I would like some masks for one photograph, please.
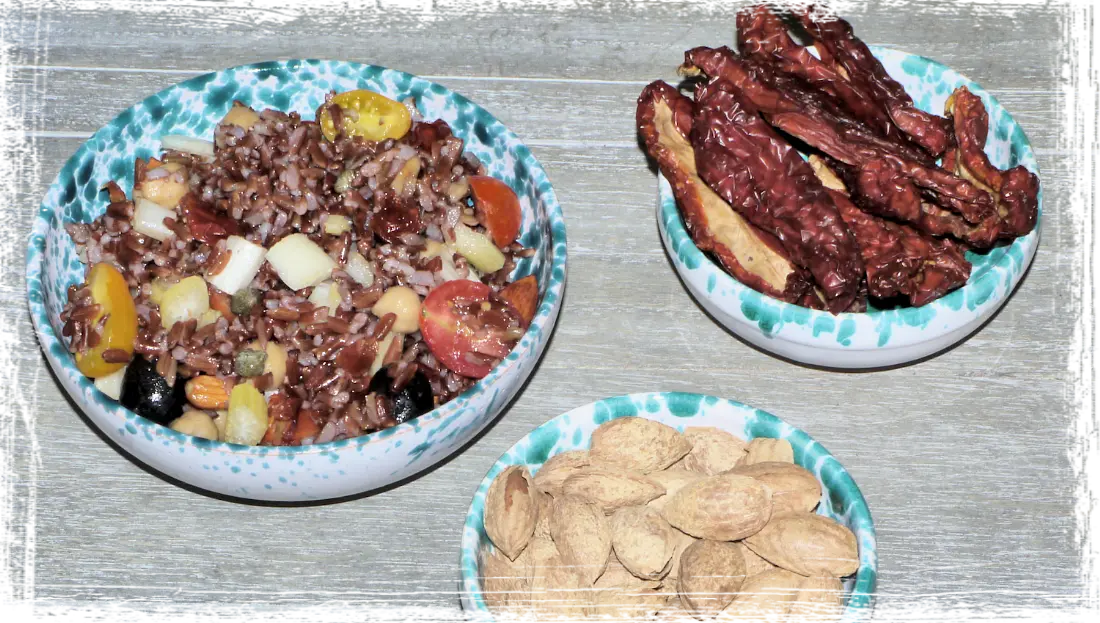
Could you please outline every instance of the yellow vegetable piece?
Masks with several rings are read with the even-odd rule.
[[[185,278],[165,291],[161,298],[160,309],[161,322],[166,329],[170,329],[175,323],[193,319],[201,319],[204,313],[210,309],[208,292],[205,280],[196,275]]]
[[[235,385],[230,395],[228,414],[224,436],[224,440],[228,442],[246,445],[256,445],[261,441],[268,425],[268,419],[267,406],[263,396],[253,385],[246,383]]]
[[[411,128],[411,117],[406,106],[377,93],[367,90],[353,90],[333,96],[332,103],[340,107],[343,113],[342,130],[347,135],[360,137],[373,141],[402,138]],[[324,137],[331,141],[336,138],[337,132],[331,114],[323,108],[319,120]]]
[[[107,263],[97,263],[90,272],[87,283],[92,292],[93,302],[100,306],[100,310],[90,323],[93,327],[105,315],[109,315],[100,334],[100,341],[96,346],[76,355],[76,364],[81,373],[90,378],[100,378],[111,374],[125,367],[127,363],[107,363],[102,356],[107,349],[118,349],[132,355],[134,341],[138,328],[138,320],[134,302],[125,279],[115,267]]]
[[[222,124],[229,124],[237,126],[247,130],[253,125],[260,120],[259,115],[249,107],[234,105],[221,121]]]

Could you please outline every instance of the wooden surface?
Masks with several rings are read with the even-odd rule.
[[[634,138],[634,100],[644,84],[659,77],[672,80],[685,48],[731,43],[734,21],[731,3],[596,2],[565,9],[438,2],[428,9],[380,7],[259,10],[244,4],[182,1],[171,14],[151,7],[137,13],[93,3],[61,8],[8,5],[4,38],[13,48],[8,98],[27,133],[22,154],[16,190],[3,220],[5,243],[18,249],[3,264],[2,319],[14,338],[10,394],[29,405],[34,421],[15,425],[16,484],[36,501],[33,595],[59,604],[126,600],[131,607],[168,602],[246,603],[269,609],[326,602],[434,605],[454,609],[460,530],[472,493],[496,457],[533,427],[570,408],[607,396],[647,390],[695,391],[729,397],[772,412],[812,434],[847,466],[867,498],[878,530],[881,606],[921,597],[991,606],[1081,595],[1080,558],[1074,536],[1074,479],[1069,458],[1073,387],[1069,372],[1075,306],[1070,278],[1079,254],[1068,209],[1074,172],[1060,147],[1062,22],[1057,8],[1032,7],[1012,13],[954,3],[852,4],[845,13],[864,40],[922,54],[952,66],[992,91],[1023,126],[1037,153],[1045,196],[1042,243],[1031,271],[1006,307],[982,330],[957,348],[915,366],[875,373],[832,373],[788,364],[744,345],[706,317],[678,281],[660,244],[655,222],[656,180]],[[569,244],[567,293],[556,332],[539,369],[514,405],[464,452],[403,487],[345,503],[301,508],[269,508],[231,503],[185,490],[149,474],[107,445],[82,418],[52,377],[39,350],[26,313],[22,250],[32,216],[48,184],[83,138],[138,99],[196,73],[254,61],[295,57],[333,58],[376,63],[429,77],[478,101],[526,141],[553,181],[566,216]]]

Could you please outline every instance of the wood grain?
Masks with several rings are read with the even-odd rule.
[[[22,264],[3,265],[0,311],[15,323],[19,389],[33,404],[41,465],[37,473],[36,596],[48,600],[300,604],[336,599],[349,603],[428,604],[454,608],[460,530],[472,493],[494,460],[529,429],[568,409],[606,396],[648,390],[696,391],[726,396],[767,410],[808,431],[848,467],[869,502],[878,529],[881,601],[963,592],[976,604],[1016,604],[1023,594],[1079,595],[1079,561],[1073,538],[1073,481],[1068,456],[1072,387],[1067,371],[1074,307],[1068,278],[1080,254],[1066,209],[1075,172],[1060,149],[1059,18],[1055,8],[1029,7],[1012,16],[946,1],[917,5],[904,17],[893,3],[859,5],[850,18],[866,40],[921,53],[953,66],[990,89],[1024,126],[1039,156],[1045,197],[1042,247],[1028,276],[1002,313],[960,347],[914,366],[876,373],[832,373],[789,364],[746,346],[709,319],[677,280],[660,245],[655,222],[656,180],[633,136],[634,98],[649,79],[675,79],[674,69],[687,46],[730,42],[733,8],[689,3],[602,2],[562,11],[435,3],[433,14],[397,9],[266,14],[239,2],[220,12],[186,1],[172,18],[155,12],[42,8],[40,18],[13,22],[15,47],[32,58],[35,45],[48,46],[43,63],[12,68],[12,90],[44,84],[46,96],[17,102],[33,154],[2,228],[21,244],[45,188],[81,139],[139,98],[199,72],[251,61],[302,56],[368,61],[433,77],[484,105],[530,144],[553,181],[567,217],[570,271],[564,306],[551,346],[525,391],[497,423],[462,454],[402,487],[350,502],[302,508],[251,507],[207,497],[149,475],[98,438],[55,382],[39,351],[26,314]]]

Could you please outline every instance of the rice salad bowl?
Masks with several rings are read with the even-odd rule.
[[[49,362],[66,389],[107,437],[155,470],[205,490],[234,497],[282,501],[314,500],[360,494],[413,475],[457,450],[498,414],[520,388],[544,349],[560,307],[565,274],[565,235],[561,212],[544,171],[520,140],[480,107],[443,87],[401,72],[353,63],[308,60],[260,63],[200,76],[160,92],[119,115],[78,150],[49,189],[30,239],[27,274],[32,318]]]

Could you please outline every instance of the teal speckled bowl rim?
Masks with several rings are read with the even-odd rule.
[[[599,423],[622,417],[635,416],[646,417],[639,405],[666,405],[675,417],[682,418],[688,427],[691,419],[707,409],[724,408],[745,413],[744,437],[750,440],[756,437],[781,437],[790,441],[795,455],[795,462],[815,473],[824,485],[823,495],[831,501],[835,496],[843,500],[848,521],[858,536],[860,565],[843,615],[844,622],[865,621],[870,615],[877,583],[878,563],[874,526],[870,511],[860,490],[848,472],[828,450],[802,430],[769,413],[733,400],[700,394],[679,392],[649,392],[607,398],[576,408],[549,420],[520,439],[494,463],[474,494],[464,525],[460,555],[461,577],[460,589],[482,621],[493,620],[482,595],[478,570],[478,557],[481,542],[488,540],[484,533],[484,503],[489,487],[498,474],[509,466],[523,464],[536,469],[550,457],[553,446],[547,446],[535,462],[526,451],[531,439],[557,440],[559,424],[579,418]]]
[[[699,250],[685,228],[667,180],[658,172],[660,203],[658,217],[665,226],[671,243],[670,254],[689,266],[704,267],[709,284],[727,289],[741,304],[740,315],[749,320],[776,317],[779,325],[761,326],[761,331],[773,338],[780,334],[782,322],[791,321],[815,328],[813,338],[784,334],[785,339],[808,346],[846,352],[901,348],[933,340],[958,329],[959,322],[929,325],[941,312],[948,315],[970,308],[969,317],[979,317],[991,312],[1010,296],[1030,265],[1038,245],[1042,220],[1042,184],[1038,194],[1039,216],[1035,229],[1027,235],[987,252],[996,255],[992,262],[986,263],[979,274],[971,274],[967,284],[922,307],[836,314],[806,308],[779,300],[747,287],[718,266]],[[1016,161],[1010,165],[1022,164],[1038,176],[1039,170],[1031,145],[1022,129],[996,98],[971,79],[932,59],[890,48],[871,45],[870,49],[877,58],[900,58],[934,69],[936,73],[964,84],[984,101],[990,113],[992,135],[994,119],[1002,119],[1006,124]],[[1009,283],[1002,296],[989,296],[973,307],[967,307],[968,297],[979,291],[995,293],[1001,271],[1009,276]],[[844,335],[878,335],[877,345],[859,346],[847,344]],[[835,327],[837,340],[818,339],[818,327]],[[921,331],[892,330],[923,326]]]
[[[459,396],[418,418],[382,431],[347,439],[308,446],[285,446],[279,447],[251,446],[208,440],[183,434],[136,415],[123,426],[133,422],[146,431],[168,439],[230,454],[263,456],[276,451],[280,456],[335,453],[349,447],[360,448],[369,444],[392,441],[406,433],[434,427],[457,417],[459,409],[475,397],[485,392],[519,360],[531,355],[543,330],[554,318],[563,294],[566,274],[566,234],[562,210],[543,167],[517,136],[490,113],[466,97],[436,83],[402,71],[355,62],[312,59],[290,59],[246,64],[200,75],[164,89],[122,112],[95,133],[66,161],[46,194],[72,176],[75,164],[99,150],[108,140],[125,140],[122,130],[130,122],[133,109],[158,105],[165,95],[179,88],[200,89],[220,75],[236,71],[263,73],[281,69],[324,64],[346,67],[354,74],[393,77],[405,83],[424,87],[460,104],[471,106],[486,123],[486,130],[494,140],[514,143],[514,155],[525,165],[547,214],[550,241],[547,246],[551,259],[549,278],[535,317],[517,345],[503,362]],[[54,207],[44,201],[38,210],[27,245],[26,279],[31,320],[41,347],[52,369],[59,375],[76,375],[79,387],[107,412],[117,415],[131,412],[100,392],[91,380],[80,374],[63,341],[59,339],[49,320],[43,295],[45,240],[52,219],[60,218]],[[73,400],[84,409],[82,396],[72,395]],[[56,348],[65,353],[64,358],[53,355]]]

